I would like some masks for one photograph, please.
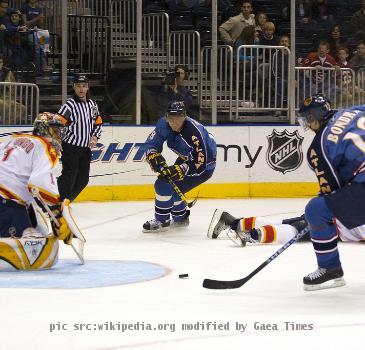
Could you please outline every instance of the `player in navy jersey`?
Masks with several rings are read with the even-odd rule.
[[[146,222],[143,226],[143,233],[166,231],[172,226],[187,226],[189,223],[189,212],[185,204],[173,188],[170,182],[174,182],[183,194],[187,192],[208,180],[212,175],[214,171],[216,163],[216,144],[211,134],[199,123],[187,116],[185,106],[183,102],[173,102],[168,106],[167,114],[158,121],[154,130],[149,136],[145,143],[146,151],[146,159],[153,171],[159,174],[155,184],[155,218]],[[165,142],[167,143],[167,147],[176,153],[178,157],[174,165],[168,166],[165,159],[161,153]]]
[[[345,285],[337,244],[338,236],[344,241],[359,241],[365,239],[365,106],[358,106],[338,111],[331,110],[330,102],[323,95],[314,95],[305,100],[298,113],[298,121],[306,129],[310,129],[316,133],[307,153],[308,162],[317,177],[321,192],[307,204],[305,210],[305,217],[310,227],[310,234],[317,259],[319,269],[303,278],[304,290],[314,290],[341,286]]]

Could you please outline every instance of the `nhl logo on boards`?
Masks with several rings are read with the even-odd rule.
[[[299,168],[302,163],[303,159],[302,147],[303,137],[300,136],[297,129],[294,133],[291,133],[285,129],[283,132],[279,132],[274,129],[271,135],[267,136],[268,142],[269,144],[267,152],[266,157],[267,162],[271,168],[284,174],[289,171],[293,171]]]

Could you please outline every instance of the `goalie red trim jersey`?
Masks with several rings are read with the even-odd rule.
[[[58,156],[54,148],[46,139],[39,136],[22,134],[20,135],[12,136],[4,142],[0,144],[0,196],[13,200],[21,204],[30,204],[33,198],[29,190],[30,187],[37,187],[42,197],[48,204],[55,204],[59,202],[59,196],[55,171],[55,167],[58,162]]]

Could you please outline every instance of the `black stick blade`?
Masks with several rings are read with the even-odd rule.
[[[207,279],[204,279],[203,283],[203,287],[209,289],[233,289],[240,288],[246,281],[246,279],[242,279],[230,281],[223,281]]]
[[[189,208],[192,208],[195,204],[197,202],[199,195],[199,191],[195,199],[194,200],[187,204]]]
[[[194,206],[197,201],[198,198],[195,198],[195,199],[187,204],[188,207],[191,208]]]

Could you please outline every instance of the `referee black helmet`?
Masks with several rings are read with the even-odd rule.
[[[87,83],[87,84],[89,83],[88,79],[86,75],[80,75],[82,74],[78,75],[77,75],[74,80],[73,82],[74,84],[81,83]]]

